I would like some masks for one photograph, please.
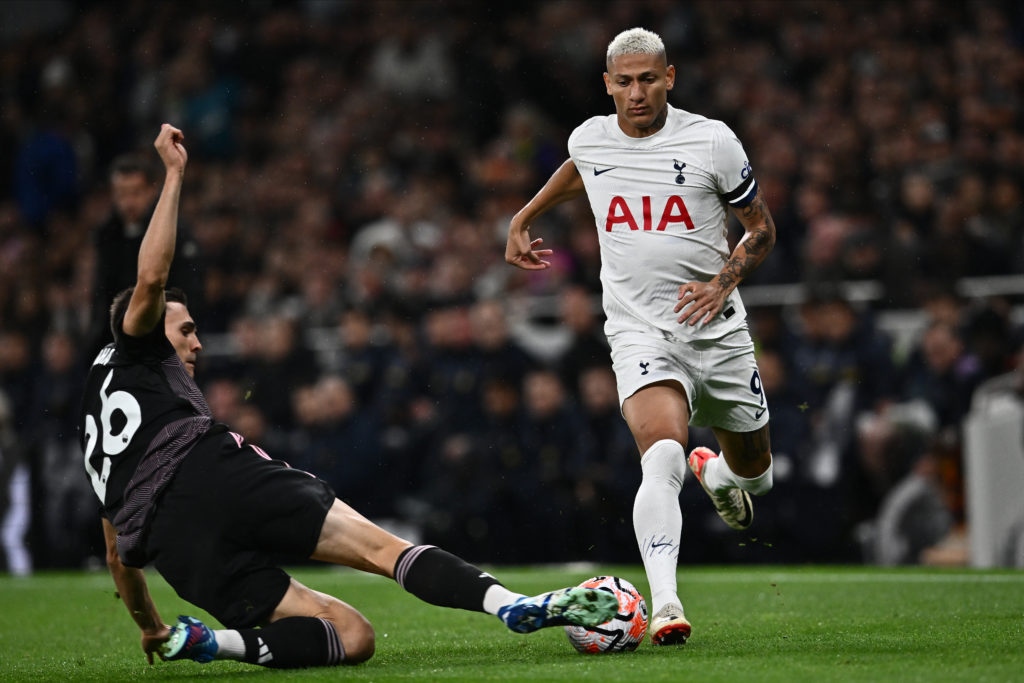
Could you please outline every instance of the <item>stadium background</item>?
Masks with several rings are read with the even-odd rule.
[[[518,272],[502,261],[507,221],[566,156],[566,136],[582,119],[614,111],[600,81],[606,44],[617,31],[639,24],[662,33],[678,73],[672,104],[728,122],[743,140],[778,225],[778,245],[743,290],[771,411],[777,488],[759,503],[752,533],[738,536],[721,525],[698,486],[684,487],[684,562],[966,562],[962,426],[978,386],[1020,396],[1024,254],[1024,14],[1017,2],[603,2],[310,2],[293,3],[6,2],[0,6],[0,502],[4,566],[10,571],[103,565],[95,502],[82,468],[76,432],[79,387],[96,347],[96,233],[111,211],[108,169],[116,155],[137,150],[147,154],[161,121],[183,128],[190,157],[181,215],[192,309],[206,350],[197,375],[215,414],[276,455],[328,479],[356,508],[479,562],[563,561],[636,562],[629,512],[638,478],[637,456],[618,411],[601,328],[596,238],[586,202],[566,204],[535,229],[556,252],[554,268],[539,275]],[[710,434],[695,429],[690,446],[709,442]]]

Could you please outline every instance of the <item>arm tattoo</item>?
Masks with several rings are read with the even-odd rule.
[[[753,201],[739,212],[746,233],[725,265],[718,279],[723,286],[730,290],[757,268],[774,246],[776,235],[775,226],[760,188]]]

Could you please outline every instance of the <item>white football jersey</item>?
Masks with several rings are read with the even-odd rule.
[[[727,238],[727,206],[744,207],[752,201],[758,189],[741,143],[724,123],[669,106],[665,127],[645,139],[629,137],[619,128],[616,115],[593,117],[575,129],[568,141],[569,153],[584,182],[599,234],[602,264],[603,305],[607,319],[605,330],[609,338],[620,332],[658,332],[666,338],[688,341],[718,338],[745,323],[746,313],[738,290],[734,290],[717,316],[707,325],[678,324],[675,310],[679,286],[688,281],[709,281],[720,272],[730,253]]]

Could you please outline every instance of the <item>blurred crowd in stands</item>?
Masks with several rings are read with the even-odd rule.
[[[81,566],[102,557],[97,506],[83,471],[76,427],[82,377],[99,347],[111,340],[105,313],[113,292],[134,282],[135,254],[162,177],[151,144],[163,120],[183,128],[189,155],[174,283],[186,289],[205,349],[196,375],[215,415],[274,455],[331,481],[340,496],[374,519],[395,520],[474,562],[637,561],[630,511],[639,476],[638,454],[620,414],[602,325],[597,237],[586,201],[569,202],[533,229],[555,252],[551,270],[527,274],[503,263],[508,220],[565,158],[568,133],[587,117],[614,112],[601,80],[606,44],[619,31],[639,24],[661,33],[677,71],[673,105],[727,122],[743,141],[778,226],[778,246],[745,287],[798,284],[800,300],[748,305],[771,416],[776,488],[759,501],[751,533],[736,535],[719,522],[699,485],[685,485],[683,562],[963,561],[956,540],[963,523],[961,425],[977,385],[1021,368],[1021,287],[985,297],[963,297],[962,278],[1021,275],[1024,269],[1024,13],[1019,2],[634,0],[618,2],[310,1],[293,3],[18,2],[0,8],[0,498],[6,565],[15,569]],[[920,485],[920,522],[900,553],[878,548],[876,520],[891,494],[911,480]],[[921,322],[909,345],[899,345],[877,320],[891,311],[914,311]],[[851,301],[841,283],[868,280],[880,285],[875,296]],[[711,433],[693,429],[690,446],[713,443]]]

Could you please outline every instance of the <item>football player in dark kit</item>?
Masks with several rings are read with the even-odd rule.
[[[271,457],[214,419],[192,376],[201,347],[183,292],[165,289],[175,247],[179,199],[187,160],[182,131],[164,123],[154,144],[167,171],[164,185],[139,252],[136,286],[117,295],[110,313],[115,342],[105,347],[93,362],[86,384],[80,427],[86,470],[101,504],[108,565],[120,595],[142,633],[142,647],[151,664],[154,653],[165,659],[231,659],[277,668],[355,664],[369,659],[374,651],[374,629],[361,613],[345,602],[302,585],[277,566],[273,558],[316,559],[394,578],[402,588],[431,604],[494,614],[515,633],[564,624],[594,626],[613,618],[619,607],[613,595],[592,589],[567,588],[531,597],[509,591],[491,575],[434,546],[414,545],[379,528],[336,497],[328,484]],[[227,628],[214,630],[192,617],[181,617],[172,628],[163,622],[149,594],[142,567],[151,562],[182,598],[208,611]]]

